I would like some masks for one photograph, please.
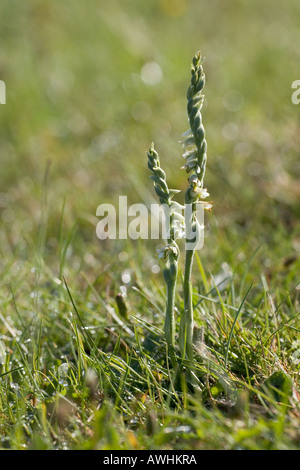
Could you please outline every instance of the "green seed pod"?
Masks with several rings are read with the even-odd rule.
[[[171,280],[170,272],[169,268],[165,268],[163,271],[163,275],[165,283],[168,284]]]
[[[177,278],[178,269],[177,262],[175,261],[172,263],[170,263],[169,271],[169,275],[172,282]]]

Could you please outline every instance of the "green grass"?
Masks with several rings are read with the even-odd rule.
[[[299,449],[299,340],[300,322],[299,299],[300,238],[299,207],[299,108],[291,103],[291,83],[298,77],[298,26],[300,14],[298,1],[210,1],[148,1],[120,2],[32,0],[26,2],[3,0],[0,9],[0,36],[3,46],[0,55],[0,79],[6,81],[7,104],[0,107],[1,186],[0,209],[0,449]],[[186,92],[191,58],[199,48],[205,57],[206,101],[203,111],[208,147],[206,185],[214,202],[213,212],[206,217],[205,244],[194,264],[193,277],[197,352],[194,364],[184,363],[182,375],[176,375],[167,360],[163,330],[165,294],[161,263],[156,254],[160,241],[99,241],[96,236],[96,207],[103,202],[117,204],[119,195],[128,195],[129,203],[152,202],[153,190],[147,167],[146,150],[154,139],[171,187],[186,188],[186,174],[178,169],[183,164],[179,142],[186,127]],[[164,76],[156,85],[147,85],[141,78],[142,67],[153,60],[159,64]],[[181,264],[177,296],[177,329],[183,305]],[[242,107],[233,112],[229,91],[240,92]],[[125,295],[127,307],[120,308],[116,299],[119,293]],[[193,382],[185,371],[194,370]]]

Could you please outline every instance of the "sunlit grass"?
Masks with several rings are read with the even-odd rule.
[[[0,77],[7,85],[7,104],[0,107],[1,192],[0,197],[0,448],[65,449],[212,449],[299,449],[299,249],[299,108],[291,103],[291,84],[297,77],[298,2],[237,1],[230,7],[226,2],[178,1],[171,11],[165,2],[30,1],[26,2],[4,0],[0,6],[1,29]],[[103,202],[117,204],[119,195],[128,195],[129,203],[152,202],[144,149],[154,140],[163,159],[170,185],[185,190],[179,141],[186,120],[185,93],[189,80],[186,73],[192,53],[199,49],[203,52],[208,83],[205,92],[207,104],[203,109],[209,152],[206,183],[214,203],[214,214],[206,222],[205,244],[195,262],[193,277],[197,352],[194,362],[195,377],[192,388],[184,374],[177,376],[167,358],[163,329],[166,294],[162,278],[162,265],[153,253],[161,246],[159,241],[99,241],[96,236],[96,207]],[[182,269],[180,264],[176,316],[177,328],[183,306]],[[154,77],[143,67],[156,63]],[[117,301],[121,293],[126,303],[125,311]]]

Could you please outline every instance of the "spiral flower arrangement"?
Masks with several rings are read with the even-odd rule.
[[[185,134],[187,138],[183,142],[183,146],[186,151],[183,156],[186,160],[185,169],[189,172],[193,170],[197,176],[202,187],[206,167],[207,155],[207,144],[205,138],[205,130],[202,121],[201,109],[202,109],[204,98],[202,91],[205,85],[205,76],[202,65],[203,61],[199,52],[194,56],[191,71],[191,83],[187,92],[187,111],[190,125],[190,129]]]
[[[205,210],[210,210],[212,205],[202,200],[209,196],[209,194],[203,185],[207,159],[207,143],[205,137],[205,130],[202,121],[202,117],[201,110],[203,105],[204,97],[202,93],[205,83],[205,76],[202,65],[203,60],[199,51],[193,58],[191,73],[191,82],[187,92],[187,111],[190,125],[190,129],[184,134],[185,139],[182,143],[184,151],[183,157],[187,160],[183,167],[187,172],[191,174],[189,178],[189,184],[185,194],[185,204],[191,204],[191,209],[189,218],[186,222],[186,226],[189,226],[189,233],[195,234],[197,230],[202,230],[196,218],[196,205],[201,204]],[[183,290],[184,296],[184,311],[181,318],[179,333],[179,344],[182,355],[191,360],[193,359],[193,330],[194,326],[193,317],[192,285],[191,281],[192,268],[195,249],[187,249],[186,252]]]
[[[175,318],[174,312],[176,287],[178,272],[178,268],[179,248],[176,242],[176,238],[178,231],[178,224],[180,216],[174,208],[174,204],[172,201],[173,196],[181,191],[168,188],[165,172],[161,168],[158,154],[154,148],[154,144],[152,144],[147,154],[148,158],[148,168],[152,171],[151,179],[153,179],[155,191],[159,198],[160,204],[166,204],[169,209],[169,219],[168,243],[166,247],[159,251],[159,256],[165,258],[167,262],[163,273],[165,282],[167,287],[167,297],[165,321],[164,327],[166,340],[170,351],[171,361],[175,366]]]
[[[188,234],[195,234],[197,230],[203,230],[196,218],[197,204],[201,204],[205,210],[210,210],[213,205],[202,200],[209,196],[203,185],[207,159],[207,143],[205,139],[205,131],[202,121],[201,111],[204,99],[202,92],[205,84],[205,77],[202,66],[203,60],[199,51],[193,58],[191,73],[191,81],[187,93],[187,110],[190,128],[184,135],[183,145],[185,162],[183,167],[189,174],[188,185],[185,195],[185,205],[190,205],[191,209],[185,219],[185,228],[188,242]],[[148,166],[152,173],[151,177],[154,182],[154,187],[161,204],[166,204],[174,209],[170,211],[170,228],[168,245],[160,252],[160,256],[167,258],[167,265],[164,271],[164,277],[167,287],[167,300],[165,326],[165,334],[167,342],[173,352],[175,347],[175,320],[174,316],[176,281],[177,283],[179,250],[176,240],[178,217],[175,206],[180,204],[171,201],[172,197],[179,191],[168,189],[165,172],[161,169],[158,155],[152,144],[148,152]],[[195,248],[189,248],[186,243],[186,251],[183,287],[184,309],[180,320],[179,333],[179,346],[182,357],[192,361],[193,357],[193,308],[191,275]],[[175,355],[171,355],[172,363],[176,364]]]

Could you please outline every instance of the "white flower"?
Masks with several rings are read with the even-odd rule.
[[[198,201],[195,203],[203,205],[204,210],[212,211],[211,210],[211,209],[213,206],[211,202],[207,203],[209,202],[202,201]]]
[[[166,256],[166,248],[162,248],[164,249],[158,249],[157,251],[159,259],[160,258],[165,258]]]
[[[202,187],[197,175],[193,174],[192,174],[189,179],[190,187],[190,196],[194,199],[204,199],[208,197],[209,195],[207,189]],[[204,209],[209,210],[211,209],[212,205],[212,204],[197,200],[196,202],[198,203],[205,204]]]
[[[184,221],[180,220],[175,220],[174,223],[174,231],[175,239],[180,239],[185,238],[185,225]]]
[[[174,244],[170,244],[165,247],[157,250],[159,259],[160,258],[167,258],[167,255],[168,257],[170,253],[173,253],[174,256],[176,256],[178,255],[178,251],[175,245]]]
[[[200,198],[203,199],[207,198],[209,195],[209,194],[206,188],[200,188],[198,192]]]

